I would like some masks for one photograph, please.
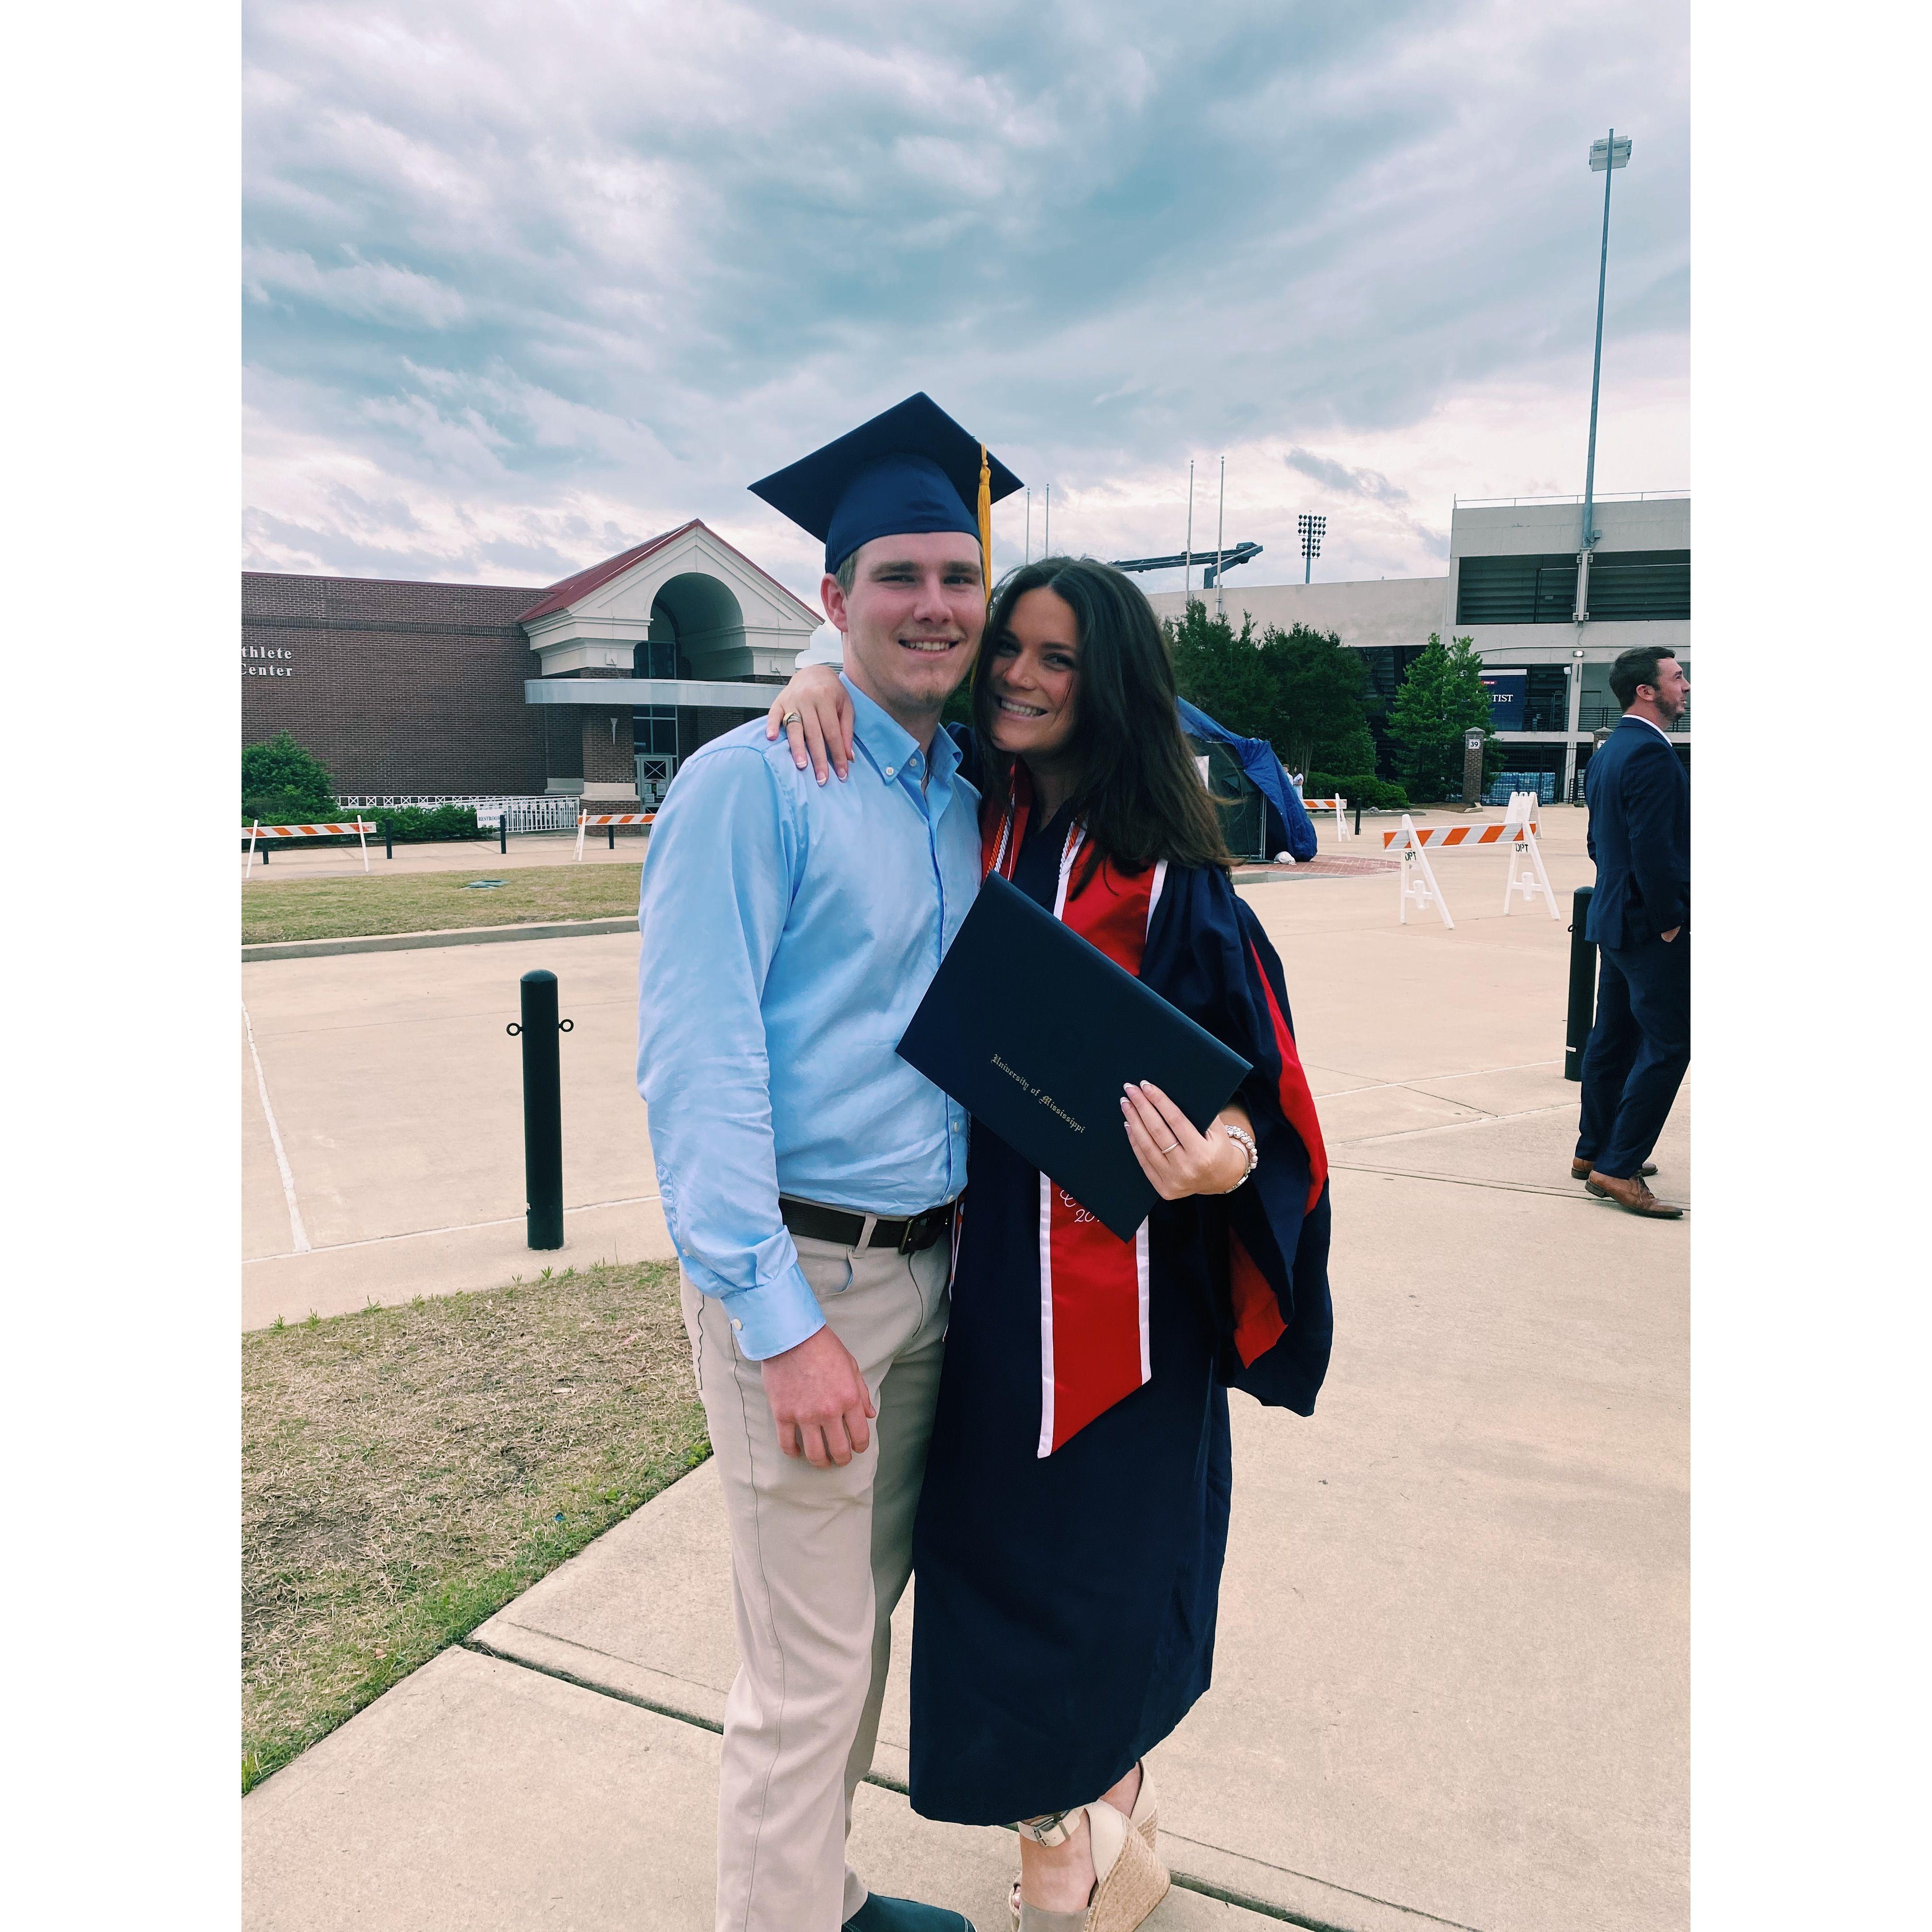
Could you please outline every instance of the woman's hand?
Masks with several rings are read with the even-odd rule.
[[[809,761],[820,785],[826,782],[828,762],[842,781],[848,778],[854,743],[854,713],[850,698],[836,670],[828,664],[814,664],[800,668],[772,704],[767,715],[767,742],[776,741],[782,729],[788,734],[796,766],[802,771]],[[787,723],[787,713],[800,714]]]
[[[1121,1105],[1129,1138],[1144,1171],[1162,1199],[1177,1200],[1195,1196],[1229,1192],[1245,1179],[1248,1172],[1246,1151],[1221,1128],[1223,1120],[1252,1132],[1244,1111],[1229,1107],[1202,1134],[1159,1088],[1145,1082],[1126,1085]]]

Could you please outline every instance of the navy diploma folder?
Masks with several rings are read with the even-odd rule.
[[[896,1051],[1123,1239],[1131,1239],[1159,1198],[1132,1151],[1119,1102],[1129,1080],[1152,1082],[1204,1130],[1250,1070],[1249,1064],[997,873],[988,876]]]

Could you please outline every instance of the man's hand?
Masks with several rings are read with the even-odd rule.
[[[796,766],[802,771],[809,761],[819,784],[826,782],[829,764],[842,780],[848,778],[854,745],[854,715],[850,698],[837,672],[828,664],[812,664],[798,670],[770,706],[766,722],[766,741],[775,741],[782,730],[787,733]],[[794,712],[800,714],[788,723],[788,715]]]
[[[1664,932],[1660,936],[1664,943],[1671,943],[1678,937],[1682,928],[1679,926]]]
[[[814,1467],[843,1466],[870,1445],[869,1421],[878,1412],[856,1361],[828,1324],[794,1348],[761,1362],[762,1379],[782,1451],[788,1456],[802,1455]]]

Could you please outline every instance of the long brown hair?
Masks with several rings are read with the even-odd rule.
[[[1018,599],[1035,589],[1051,589],[1073,612],[1079,644],[1075,723],[1067,756],[1076,776],[1070,802],[1087,831],[1090,853],[1082,883],[1103,858],[1134,874],[1162,860],[1174,865],[1233,866],[1220,820],[1178,724],[1175,675],[1159,623],[1143,592],[1124,574],[1090,558],[1045,558],[1010,574],[998,587],[973,674],[970,700],[981,751],[984,793],[996,812],[1005,811],[1011,793],[1013,758],[996,749],[992,732],[997,710],[991,682],[992,662]]]

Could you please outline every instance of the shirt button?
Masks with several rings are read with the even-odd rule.
[[[734,1330],[741,1331],[743,1325],[741,1319],[733,1317],[730,1324]]]
[[[884,770],[884,776],[890,779],[895,776],[895,768],[888,765]]]

